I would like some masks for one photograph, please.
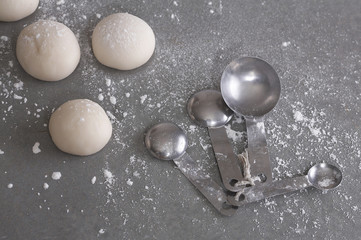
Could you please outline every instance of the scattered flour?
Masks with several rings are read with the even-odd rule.
[[[111,96],[110,99],[111,104],[115,105],[116,103],[116,98],[113,96]]]
[[[65,0],[60,0],[56,2],[57,5],[61,5],[65,3]]]
[[[32,148],[33,153],[36,154],[40,153],[41,151],[40,147],[39,149],[40,143],[38,142],[36,142]]]
[[[14,99],[19,100],[23,99],[23,97],[16,94],[14,94]]]
[[[110,187],[114,182],[114,178],[113,174],[107,169],[104,169],[103,171],[105,179],[105,181]]]
[[[282,45],[283,47],[287,47],[292,43],[289,41],[285,42],[283,42]]]
[[[132,186],[133,185],[133,181],[130,179],[128,179],[126,183],[128,184],[126,185]]]
[[[106,78],[106,84],[109,88],[111,84],[111,79]]]
[[[305,117],[303,115],[300,111],[294,111],[294,118],[296,122],[301,122],[305,121]]]
[[[4,150],[3,152],[0,148],[0,155],[4,154]]]
[[[52,175],[52,179],[55,180],[59,180],[60,179],[62,175],[61,172],[53,172]]]
[[[98,96],[98,100],[101,101],[105,100],[104,99],[103,93],[102,95],[101,92]]]
[[[46,183],[45,184],[44,182],[43,187],[46,191],[49,187],[50,186]]]
[[[95,176],[91,179],[91,183],[94,184],[95,184],[96,180],[96,176]]]
[[[11,183],[10,183],[6,186],[10,189],[13,188],[13,184]]]
[[[141,103],[142,105],[147,98],[147,95],[144,95],[140,97],[141,101]]]
[[[6,36],[2,36],[1,35],[0,40],[4,41],[8,41],[9,39],[10,38]]]

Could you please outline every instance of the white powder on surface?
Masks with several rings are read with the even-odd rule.
[[[104,234],[105,232],[105,230],[104,229],[100,229],[99,232],[99,234]]]
[[[294,114],[294,118],[296,122],[300,122],[305,121],[305,117],[303,115],[300,111],[295,111]]]
[[[98,100],[101,101],[105,100],[104,99],[103,93],[102,95],[101,92],[98,96]]]
[[[283,47],[287,47],[292,43],[289,41],[285,42],[283,42],[282,45]]]
[[[0,40],[4,41],[8,41],[9,39],[10,38],[6,36],[2,36],[1,35]]]
[[[4,150],[3,152],[0,148],[0,155],[4,154]]]
[[[33,153],[36,154],[40,153],[41,151],[40,147],[39,149],[40,143],[38,142],[36,142],[32,148]]]
[[[11,183],[10,183],[6,186],[10,189],[13,188],[13,184]]]
[[[111,104],[115,105],[116,103],[116,98],[113,96],[111,96],[110,99]]]
[[[50,186],[46,183],[44,183],[43,186],[44,190],[47,190],[49,187]]]
[[[126,183],[128,184],[126,185],[132,186],[133,185],[133,181],[130,179],[128,179]]]
[[[62,175],[61,172],[53,172],[52,175],[52,179],[55,180],[59,180],[60,179]]]
[[[56,2],[57,5],[61,5],[65,3],[65,0],[60,0]]]
[[[318,182],[318,184],[320,187],[327,188],[335,183],[333,179],[323,179],[323,180]]]
[[[14,99],[19,100],[23,99],[23,97],[16,94],[14,94]]]
[[[110,185],[112,185],[114,182],[114,177],[112,173],[107,169],[104,169],[103,172],[105,178],[105,182],[109,184]]]
[[[111,120],[112,124],[113,123],[116,121],[116,117],[109,111],[106,111],[106,113]]]
[[[141,103],[142,105],[147,98],[147,95],[144,95],[140,97],[141,101]]]
[[[91,183],[94,184],[95,184],[96,180],[96,176],[93,176],[92,180],[91,178]]]
[[[106,84],[109,88],[111,84],[111,79],[106,78]]]
[[[14,86],[16,90],[22,90],[24,85],[25,84],[21,81],[20,81],[16,83],[15,82],[13,86]]]

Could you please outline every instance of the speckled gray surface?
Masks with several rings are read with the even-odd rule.
[[[28,18],[12,23],[0,23],[0,122],[0,224],[0,239],[359,239],[361,234],[360,176],[361,172],[360,112],[361,72],[361,4],[360,0],[338,1],[238,1],[234,0],[180,1],[88,1],[80,2],[44,0],[37,11]],[[159,161],[149,155],[143,144],[144,131],[152,125],[165,120],[177,123],[187,132],[190,144],[188,152],[215,180],[220,181],[206,129],[194,125],[187,116],[185,106],[190,95],[202,89],[219,89],[220,77],[224,68],[232,59],[248,55],[261,57],[273,65],[280,76],[282,87],[281,99],[275,110],[267,116],[266,126],[275,179],[302,174],[314,163],[325,161],[340,166],[344,175],[343,183],[338,189],[325,193],[312,189],[251,204],[241,208],[235,216],[227,218],[218,214],[171,162]],[[73,74],[65,80],[54,83],[41,82],[24,73],[15,56],[16,38],[23,27],[41,18],[58,20],[72,29],[79,39],[82,53],[81,62]],[[149,23],[156,35],[156,52],[147,64],[133,71],[122,72],[102,66],[95,60],[90,47],[90,35],[97,22],[106,15],[125,11],[138,16]],[[76,157],[61,152],[52,143],[46,127],[52,110],[69,99],[88,98],[97,102],[113,115],[113,138],[100,153],[87,157]],[[244,123],[238,123],[234,120],[228,130],[229,136],[235,140],[237,151],[244,149],[245,141]],[[50,175],[58,170],[63,175],[59,180],[53,180]],[[34,154],[32,148],[36,142],[40,143],[41,153]],[[115,105],[110,102],[111,95],[117,99]],[[99,101],[98,94],[103,94],[105,100]],[[45,182],[49,185],[49,189],[42,188]]]

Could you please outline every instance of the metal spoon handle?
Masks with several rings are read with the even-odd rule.
[[[174,159],[175,164],[177,165],[182,172],[191,182],[210,202],[221,214],[228,216],[232,216],[236,211],[238,209],[228,204],[226,195],[222,187],[219,186],[216,182],[211,179],[209,175],[204,173],[199,167],[193,159],[186,153],[178,159]]]
[[[239,160],[232,147],[231,143],[230,143],[224,126],[216,128],[210,127],[208,128],[213,148],[222,180],[223,184],[227,190],[234,191],[232,192],[237,192],[241,190],[243,186],[234,186],[234,184],[243,180],[243,175],[239,164]]]
[[[312,186],[308,179],[307,175],[304,176],[294,177],[273,182],[267,185],[262,184],[247,188],[245,188],[243,193],[240,196],[240,200],[236,200],[234,196],[228,197],[230,204],[237,206],[241,206],[245,204],[262,200],[271,197],[285,194],[303,189]]]
[[[250,165],[251,172],[252,176],[257,176],[261,174],[265,177],[263,184],[272,182],[272,170],[271,163],[269,155],[268,150],[263,119],[263,117],[246,117],[246,122],[248,142],[248,153]]]

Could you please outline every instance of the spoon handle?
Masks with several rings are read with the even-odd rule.
[[[221,187],[212,179],[211,179],[209,175],[205,173],[187,153],[179,158],[173,160],[182,172],[190,181],[210,202],[220,213],[226,216],[231,216],[236,213],[237,208],[228,204],[227,200],[227,196],[222,187]]]
[[[246,117],[246,123],[248,142],[248,150],[247,148],[249,158],[251,174],[253,176],[258,176],[262,174],[261,178],[262,184],[267,184],[272,182],[272,170],[271,163],[268,151],[264,124],[263,117],[253,117],[255,118]]]
[[[237,192],[241,190],[243,186],[235,186],[234,184],[243,180],[243,175],[240,167],[239,160],[232,147],[231,143],[230,143],[224,126],[222,126],[217,128],[211,127],[208,128],[214,152],[223,184],[227,190]]]
[[[303,189],[312,186],[308,180],[308,176],[302,176],[284,179],[277,181],[272,182],[266,185],[262,184],[251,187],[245,188],[243,192],[239,197],[239,200],[236,200],[234,196],[229,196],[228,199],[230,204],[237,206],[241,206],[245,204],[258,201],[267,198],[271,197],[285,194]]]

